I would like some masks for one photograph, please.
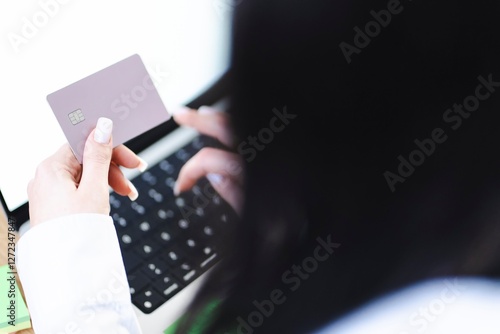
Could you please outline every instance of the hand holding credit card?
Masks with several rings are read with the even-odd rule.
[[[146,68],[139,55],[135,54],[112,65],[48,95],[47,100],[63,131],[78,161],[82,163],[84,149],[87,138],[96,125],[99,117],[105,117],[113,120],[113,146],[115,147],[132,139],[170,119],[170,115],[167,111]]]

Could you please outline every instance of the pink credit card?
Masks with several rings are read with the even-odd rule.
[[[150,76],[139,55],[135,54],[115,64],[48,95],[47,100],[55,115],[78,161],[82,163],[85,143],[87,138],[96,125],[99,117],[106,117],[113,120],[113,146],[115,147],[153,128],[170,119],[170,115],[167,111]]]

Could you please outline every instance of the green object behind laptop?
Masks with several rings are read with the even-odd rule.
[[[209,325],[211,320],[211,316],[213,312],[219,304],[220,302],[216,300],[207,305],[204,310],[198,317],[191,328],[188,333],[191,334],[200,334],[204,333],[204,329]],[[181,317],[164,331],[164,334],[174,334],[177,327],[182,319]]]

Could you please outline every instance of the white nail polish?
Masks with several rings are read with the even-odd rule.
[[[128,185],[130,189],[130,194],[129,192],[128,196],[131,201],[135,201],[139,196],[137,188],[134,186],[130,180],[127,180]]]
[[[212,114],[220,112],[219,110],[212,107],[206,106],[202,106],[198,108],[198,113],[201,114]]]
[[[143,158],[138,157],[138,158],[140,162],[138,166],[139,167],[136,167],[141,173],[147,170],[148,166],[149,166],[147,162],[142,159]]]
[[[110,140],[112,132],[113,126],[113,121],[110,119],[103,117],[102,117],[98,119],[98,120],[94,134],[94,140],[99,143],[104,144],[108,144]]]
[[[225,177],[219,174],[213,173],[208,173],[206,176],[209,181],[214,185],[218,185],[221,184]]]

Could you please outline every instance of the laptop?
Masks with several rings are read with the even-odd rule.
[[[21,236],[29,227],[29,219],[26,188],[38,164],[67,141],[46,99],[48,94],[134,54],[140,54],[167,109],[171,110],[185,104],[195,108],[205,104],[225,109],[225,84],[229,67],[229,48],[232,8],[229,3],[198,0],[172,2],[120,0],[73,2],[48,0],[3,3],[0,9],[0,28],[5,42],[0,50],[3,61],[0,65],[3,98],[4,112],[0,113],[0,201],[5,215],[14,220]],[[181,165],[204,146],[218,147],[218,142],[189,128],[180,127],[172,119],[125,143],[150,165],[143,174],[125,169],[125,174],[139,190],[140,196],[136,202],[110,192],[111,212],[117,231],[131,290],[132,302],[144,333],[161,333],[182,315],[208,273],[224,255],[217,251],[216,241],[224,230],[224,224],[229,224],[237,218],[228,204],[210,188],[209,182],[203,178],[190,192],[175,197],[171,191]],[[184,206],[190,206],[192,213],[186,216]],[[30,140],[15,141],[20,135]]]

